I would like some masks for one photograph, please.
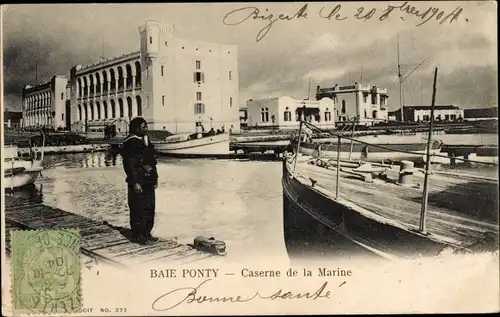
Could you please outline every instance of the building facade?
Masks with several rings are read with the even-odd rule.
[[[321,128],[333,129],[335,125],[334,113],[335,109],[334,102],[331,98],[324,98],[320,100],[298,100],[288,96],[274,98],[257,100],[249,100],[247,103],[247,121],[248,127],[265,127],[283,129],[295,129],[299,128],[300,120],[307,121]]]
[[[464,119],[469,121],[488,120],[498,120],[498,107],[492,107],[488,108],[466,109],[464,109]]]
[[[325,98],[333,99],[336,106],[335,117],[335,121],[339,123],[350,121],[354,121],[359,124],[372,125],[379,122],[383,122],[388,120],[388,98],[387,89],[383,89],[369,84],[363,84],[355,83],[354,85],[344,86],[335,85],[334,87],[326,88],[321,88],[317,85],[316,98],[318,100]]]
[[[67,76],[53,76],[49,82],[33,86],[27,85],[23,88],[22,95],[22,106],[23,126],[26,128],[51,128],[55,130],[66,128],[66,107],[67,93],[66,89],[68,82]]]
[[[135,52],[106,60],[86,67],[76,66],[71,70],[71,119],[73,131],[101,131],[105,125],[115,124],[118,132],[126,132],[130,119],[136,116],[143,116],[148,123],[148,129],[166,130],[172,133],[190,133],[196,131],[196,123],[201,122],[206,129],[224,127],[226,131],[239,132],[239,103],[238,51],[237,46],[178,38],[172,26],[151,21],[139,28],[140,50]]]
[[[437,122],[454,122],[463,120],[464,116],[464,110],[456,106],[450,105],[436,105],[434,111],[434,120]],[[429,122],[431,115],[431,106],[405,106],[403,109],[405,122]],[[394,114],[397,121],[401,121],[401,111],[399,108]]]

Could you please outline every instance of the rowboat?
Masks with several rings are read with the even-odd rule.
[[[167,156],[187,158],[217,157],[220,156],[229,156],[230,152],[230,138],[228,133],[195,133],[191,134],[178,134],[172,135],[160,141],[154,141],[153,143],[157,151],[161,154]]]

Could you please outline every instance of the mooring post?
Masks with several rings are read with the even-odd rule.
[[[337,150],[337,166],[336,185],[336,197],[338,200],[339,196],[339,188],[340,170],[340,156],[341,150],[340,152],[341,146],[341,137],[342,136],[338,135]]]
[[[435,68],[433,87],[432,102],[431,107],[430,122],[428,139],[426,153],[426,164],[424,181],[423,196],[423,201],[421,206],[421,210],[420,223],[419,229],[421,233],[426,234],[426,215],[428,204],[428,186],[430,171],[429,172],[430,166],[430,153],[432,134],[434,118],[434,114],[436,93],[436,84],[437,78],[438,68]]]
[[[295,156],[294,165],[294,173],[295,171],[297,162],[299,153],[300,147],[301,142],[303,121],[302,120],[300,121],[299,130],[298,139],[297,148]]]

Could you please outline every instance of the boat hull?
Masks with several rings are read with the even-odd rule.
[[[229,141],[229,134],[218,134],[220,135],[208,136],[203,138],[171,143],[154,143],[156,150],[162,155],[178,157],[213,157],[229,155],[230,154]]]
[[[4,173],[4,183],[5,188],[11,188],[9,189],[19,188],[31,185],[33,185],[36,180],[42,171],[41,167],[36,169],[25,170],[18,173],[9,173],[10,175]],[[7,173],[9,172],[6,170]]]
[[[407,160],[419,163],[426,161],[426,153],[427,143],[420,143],[383,144],[375,144],[372,146],[366,146],[365,144],[353,143],[351,152],[351,143],[342,143],[340,150],[340,158],[344,160],[363,160],[372,162],[395,161],[400,161]],[[303,154],[316,157],[321,153],[321,157],[329,159],[336,159],[338,151],[337,144],[327,143],[329,144],[322,144],[311,142],[301,142],[299,152]],[[442,144],[438,141],[433,141],[431,145],[430,155],[436,155],[440,153]],[[413,152],[411,153],[398,152],[398,151]],[[385,148],[375,146],[379,145]],[[434,160],[431,157],[431,162]],[[393,149],[394,151],[388,150]]]
[[[381,222],[362,214],[345,202],[333,199],[311,186],[305,184],[303,180],[298,180],[290,170],[289,164],[285,161],[283,165],[283,176],[282,180],[283,194],[283,212],[284,238],[288,254],[291,259],[341,258],[370,257],[389,260],[402,257],[413,257],[419,255],[436,255],[449,245],[428,238],[424,235]]]

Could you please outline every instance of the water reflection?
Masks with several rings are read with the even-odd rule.
[[[5,195],[6,199],[27,200],[34,203],[43,203],[43,185],[39,184],[37,185],[33,184],[25,187],[12,189],[8,188],[5,189]]]
[[[211,237],[225,241],[228,248],[228,257],[236,258],[241,257],[261,256],[263,252],[287,259],[283,241],[282,216],[281,164],[274,162],[239,162],[227,160],[192,160],[172,159],[160,157],[158,167],[160,177],[156,197],[157,212],[153,234],[166,239],[176,239],[181,243],[192,243],[194,238],[199,235]],[[47,156],[44,162],[45,168],[40,179],[36,181],[40,193],[37,199],[45,205],[88,217],[95,220],[108,222],[112,226],[129,228],[129,211],[127,203],[127,190],[121,156],[115,152],[95,152],[88,153]],[[36,191],[21,193],[22,199],[31,199]]]

